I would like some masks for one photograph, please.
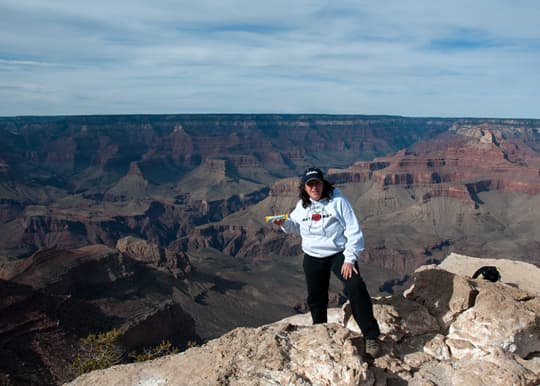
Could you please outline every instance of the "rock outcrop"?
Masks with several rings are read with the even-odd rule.
[[[501,277],[501,281],[506,284],[533,293],[540,293],[540,267],[529,263],[507,259],[481,258],[463,255],[455,253],[451,253],[438,265],[440,268],[458,275],[471,278],[477,270],[484,266],[495,266]]]
[[[98,371],[82,376],[68,385],[114,384],[119,385],[154,384],[187,385],[349,385],[373,385],[374,377],[373,373],[357,353],[351,334],[348,330],[336,324],[307,327],[288,324],[276,324],[253,329],[239,328],[201,347],[190,349],[183,353],[146,363],[117,366],[107,370]]]
[[[101,384],[129,385],[144,384],[198,384],[205,385],[226,384],[243,385],[296,384],[388,385],[404,383],[415,385],[535,385],[540,382],[540,299],[537,293],[527,292],[505,284],[459,276],[435,267],[423,267],[416,272],[414,285],[402,295],[375,300],[375,313],[381,327],[383,355],[370,362],[362,355],[363,345],[358,327],[350,315],[348,303],[341,309],[329,309],[329,324],[311,326],[310,315],[305,314],[290,317],[273,324],[257,328],[239,328],[200,347],[190,349],[183,353],[144,363],[125,365],[86,374],[68,384],[74,386]]]
[[[139,167],[136,162],[131,162],[128,173],[122,178],[111,188],[105,192],[105,199],[109,201],[124,201],[138,199],[143,199],[148,196],[147,190],[149,183],[144,177]]]
[[[170,250],[161,248],[158,245],[130,236],[117,240],[116,249],[125,255],[137,261],[154,266],[159,269],[164,269],[170,272],[176,277],[181,277],[190,272],[192,268],[187,254],[181,252],[177,253]]]

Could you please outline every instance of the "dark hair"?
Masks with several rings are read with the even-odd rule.
[[[302,181],[299,186],[299,197],[302,201],[302,205],[305,209],[306,208],[311,205],[310,197],[309,196],[305,189],[305,185]],[[322,180],[323,186],[323,190],[321,195],[321,199],[327,198],[329,199],[332,195],[334,191],[334,185],[325,179]]]

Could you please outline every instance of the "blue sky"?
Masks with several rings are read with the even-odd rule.
[[[217,0],[178,1],[168,0],[124,0],[83,2],[74,0],[0,0],[0,116],[27,115],[206,113],[281,113],[382,114],[413,116],[540,118],[540,4],[537,0],[413,1],[398,0],[366,1],[275,0],[271,1]]]

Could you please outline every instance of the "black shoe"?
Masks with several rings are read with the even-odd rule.
[[[373,358],[374,358],[378,357],[381,351],[379,341],[376,339],[366,339],[365,342],[365,353]]]

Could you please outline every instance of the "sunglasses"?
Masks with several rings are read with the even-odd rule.
[[[306,183],[307,186],[312,187],[316,185],[322,184],[322,181],[314,179],[311,180]]]

